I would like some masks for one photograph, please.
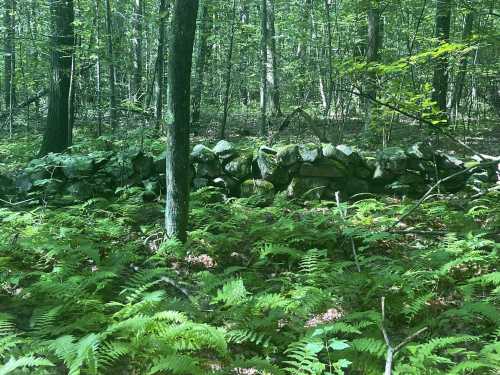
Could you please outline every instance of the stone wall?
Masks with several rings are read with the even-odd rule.
[[[186,172],[191,175],[192,189],[196,190],[208,186],[220,187],[228,196],[247,197],[259,194],[269,201],[279,192],[285,192],[288,197],[303,199],[334,199],[336,191],[340,192],[344,200],[359,197],[366,193],[418,196],[424,193],[437,178],[443,178],[465,169],[464,162],[422,143],[415,144],[407,149],[395,147],[387,148],[375,154],[363,154],[347,145],[313,144],[288,145],[272,148],[264,146],[250,151],[238,149],[228,141],[220,141],[213,149],[198,143],[191,152],[191,165],[186,166]],[[142,188],[144,199],[153,199],[162,193],[164,186],[165,158],[148,155],[136,149],[130,149],[123,152],[97,152],[87,155],[52,154],[44,158],[34,160],[21,172],[13,176],[0,176],[0,197],[7,199],[13,196],[42,195],[46,199],[52,196],[64,196],[82,199],[98,196],[113,195],[118,187],[133,186]],[[471,175],[463,174],[444,183],[441,192],[456,192],[464,188]],[[473,177],[484,183],[495,181],[498,177],[496,168],[476,172]]]

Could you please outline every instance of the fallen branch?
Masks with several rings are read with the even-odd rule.
[[[459,145],[465,149],[473,154],[477,155],[482,160],[486,160],[479,152],[475,150],[471,147],[450,134],[434,124],[430,121],[419,116],[408,112],[387,102],[383,102],[369,95],[363,93],[350,90],[340,90],[342,91],[350,93],[354,95],[368,99],[375,103],[390,109],[405,116],[421,122],[429,126],[434,130],[445,136],[453,142]]]
[[[427,200],[435,189],[445,182],[464,174],[471,172],[476,169],[499,163],[499,160],[494,160],[476,165],[465,169],[455,173],[447,177],[441,179],[436,182],[417,202],[417,203],[398,219],[398,221],[391,226],[391,230],[409,216],[422,204]]]
[[[385,297],[381,297],[381,306],[382,320],[380,326],[387,348],[386,361],[384,375],[392,375],[392,369],[395,355],[405,346],[416,338],[424,332],[428,330],[428,327],[425,327],[417,331],[411,335],[407,337],[399,344],[394,347],[392,345],[389,337],[384,325],[385,317]]]

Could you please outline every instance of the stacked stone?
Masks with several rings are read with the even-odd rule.
[[[354,148],[344,145],[322,144],[294,144],[272,148],[263,146],[252,152],[238,149],[230,142],[222,140],[213,149],[201,144],[195,145],[191,153],[191,164],[185,168],[190,177],[193,191],[208,186],[220,188],[227,196],[238,197],[261,196],[266,205],[272,201],[276,193],[282,192],[291,199],[335,199],[336,192],[340,192],[344,200],[363,196],[364,193],[373,193],[417,196],[426,191],[431,183],[464,170],[465,166],[463,161],[439,151],[434,151],[429,145],[418,143],[406,149],[395,147],[386,148],[375,155],[364,155]],[[164,155],[155,158],[137,149],[130,149],[122,152],[96,152],[89,155],[50,155],[44,158],[33,160],[18,176],[0,176],[0,196],[25,195],[38,192],[45,196],[62,195],[85,199],[96,196],[112,195],[122,186],[142,187],[144,200],[155,199],[164,188],[166,163]],[[464,188],[470,174],[465,173],[443,183],[442,191],[456,192]],[[483,178],[491,182],[496,177],[495,173],[485,172]]]

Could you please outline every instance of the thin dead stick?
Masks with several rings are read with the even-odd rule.
[[[7,204],[11,206],[16,206],[35,201],[35,199],[30,199],[18,202],[12,202],[1,199],[0,198],[0,202]]]
[[[387,351],[385,369],[384,375],[392,375],[392,369],[395,355],[405,346],[413,340],[424,332],[428,330],[428,327],[425,327],[417,331],[411,335],[407,337],[399,344],[393,347],[386,329],[384,325],[385,319],[385,297],[381,297],[381,307],[382,319],[380,327],[387,347]]]
[[[499,163],[499,160],[494,160],[467,168],[451,175],[438,181],[421,197],[417,203],[398,219],[398,221],[391,226],[391,229],[395,227],[410,215],[422,204],[429,198],[433,191],[437,188],[443,183],[448,181],[463,174],[471,172],[476,169]]]
[[[350,237],[352,250],[355,264],[358,272],[361,272],[360,264],[359,264],[356,247],[355,244],[354,240],[351,235]],[[342,208],[340,202],[340,194],[338,190],[335,194],[336,202],[338,208],[341,216],[344,221],[347,219],[347,214]]]
[[[397,107],[389,103],[381,101],[369,95],[349,90],[340,90],[346,92],[347,92],[359,97],[363,97],[369,99],[375,103],[395,111],[405,116],[413,119],[430,126],[434,130],[435,130],[449,139],[455,143],[456,143],[473,154],[477,155],[481,160],[486,160],[480,153],[471,147],[434,124],[430,121],[417,115],[412,114]]]

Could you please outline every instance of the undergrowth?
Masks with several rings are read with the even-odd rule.
[[[162,203],[144,203],[138,189],[123,189],[121,198],[110,200],[99,198],[61,209],[48,205],[21,211],[11,207],[0,208],[0,352],[1,374],[381,374],[387,349],[381,330],[382,319],[380,301],[385,296],[385,329],[395,345],[423,327],[428,329],[405,346],[395,358],[394,374],[495,374],[500,370],[499,314],[500,290],[499,254],[500,198],[498,192],[468,203],[446,199],[425,203],[403,223],[394,224],[413,202],[388,199],[370,199],[339,207],[333,202],[309,203],[291,202],[278,195],[272,207],[259,208],[254,198],[225,201],[217,190],[207,188],[192,194],[190,239],[186,245],[162,238]]]

